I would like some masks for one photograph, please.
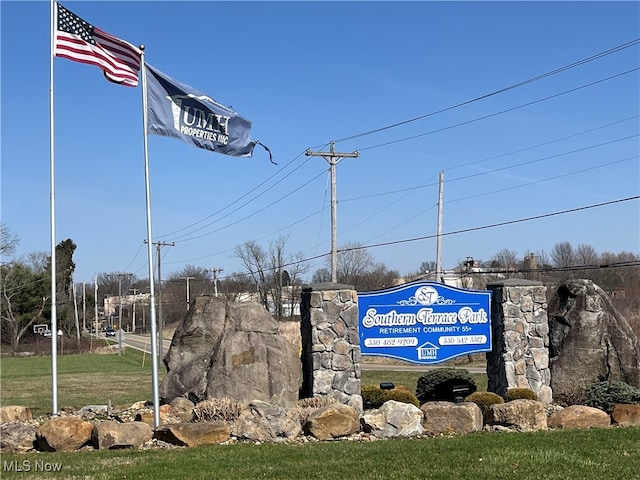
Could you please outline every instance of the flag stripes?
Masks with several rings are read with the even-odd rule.
[[[138,85],[138,73],[140,69],[141,57],[141,51],[133,45],[90,24],[56,2],[54,55],[82,63],[94,65],[102,69],[106,79],[114,83],[134,87]]]

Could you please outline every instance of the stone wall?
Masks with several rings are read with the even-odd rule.
[[[552,393],[550,385],[551,378],[549,366],[549,328],[547,316],[546,289],[540,282],[522,279],[510,279],[488,284],[486,288],[492,292],[491,308],[492,322],[492,351],[487,354],[488,390],[503,396],[509,388],[529,388],[535,392],[541,402],[549,405],[552,401]]]
[[[305,398],[327,396],[351,406],[360,414],[363,410],[361,393],[360,346],[358,332],[358,305],[357,294],[352,286],[332,283],[310,285],[302,289],[301,304],[301,326],[303,379],[300,398]]]

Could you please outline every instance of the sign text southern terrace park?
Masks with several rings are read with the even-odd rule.
[[[461,355],[491,350],[490,298],[492,292],[486,291],[460,289],[442,284],[429,282],[419,282],[385,290],[358,294],[360,348],[363,356],[385,356],[420,364],[433,364],[442,362]]]

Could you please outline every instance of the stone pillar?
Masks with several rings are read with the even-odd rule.
[[[528,388],[535,392],[541,402],[548,404],[552,402],[552,391],[550,386],[549,351],[549,328],[547,315],[546,288],[541,282],[523,279],[508,279],[503,281],[494,282],[487,285],[487,289],[492,291],[491,308],[492,334],[492,351],[487,356],[488,390],[503,396],[509,388]]]
[[[352,286],[333,283],[313,284],[303,288],[301,302],[301,326],[303,379],[300,398],[327,396],[351,406],[360,414],[363,410],[361,391],[360,348],[358,330],[358,309],[357,294]]]

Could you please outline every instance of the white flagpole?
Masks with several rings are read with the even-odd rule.
[[[156,326],[155,294],[154,283],[153,254],[152,232],[151,225],[151,207],[148,152],[148,144],[147,127],[148,123],[147,114],[147,92],[146,69],[144,57],[144,45],[139,45],[142,52],[141,63],[142,99],[143,109],[143,127],[144,149],[145,179],[146,203],[147,235],[148,258],[149,272],[150,298],[151,347],[152,369],[152,390],[154,410],[154,428],[158,428],[160,424],[158,381],[157,333]],[[163,341],[160,337],[159,341]]]
[[[54,96],[53,94],[54,74],[55,39],[56,25],[57,5],[55,1],[50,0],[51,38],[50,67],[49,110],[50,108],[50,220],[51,242],[51,343],[52,385],[52,412],[53,416],[57,416],[58,409],[57,386],[57,343],[58,339],[57,328],[56,294],[56,251],[55,210],[55,173],[54,150]]]

